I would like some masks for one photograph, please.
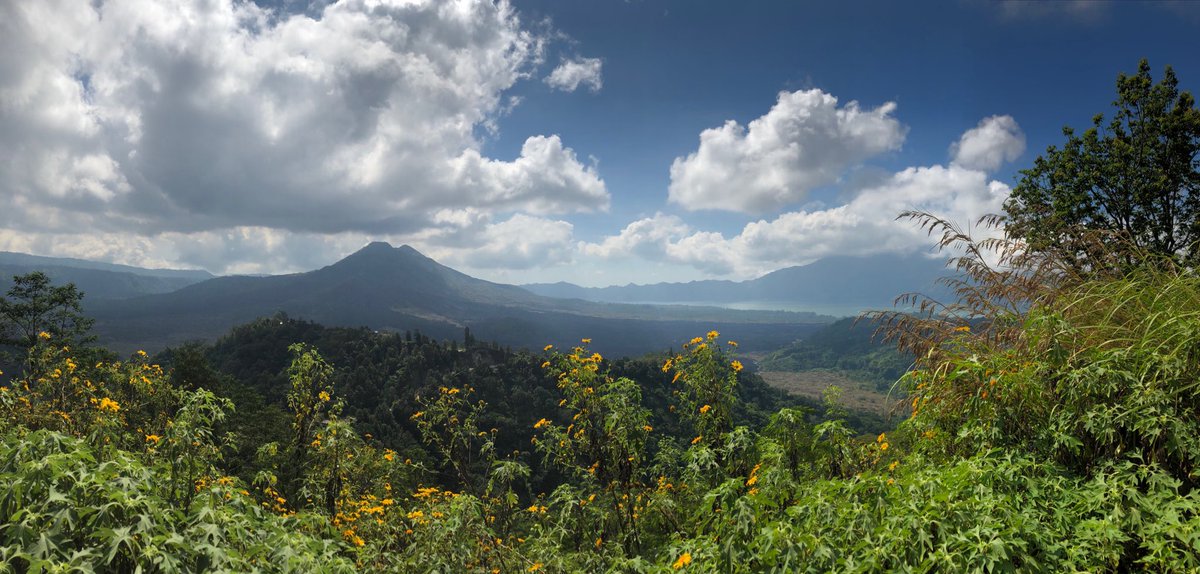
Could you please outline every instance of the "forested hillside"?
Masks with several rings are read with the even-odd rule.
[[[333,385],[344,402],[342,416],[354,420],[355,428],[410,459],[432,462],[438,455],[421,442],[417,425],[408,416],[420,409],[419,397],[435,394],[440,387],[472,387],[476,397],[490,405],[480,416],[480,427],[497,428],[496,448],[500,452],[531,451],[528,429],[547,413],[558,412],[560,397],[554,381],[541,366],[545,354],[515,351],[475,339],[467,330],[464,341],[437,341],[419,333],[381,333],[366,329],[333,328],[280,315],[243,325],[211,345],[196,343],[164,351],[153,359],[170,370],[172,383],[181,388],[206,388],[233,399],[239,415],[230,421],[230,428],[245,439],[235,466],[248,478],[257,469],[252,446],[287,438],[286,395],[290,388],[287,368],[293,358],[288,348],[295,343],[309,344],[331,365]],[[688,431],[671,407],[671,376],[660,368],[666,355],[605,361],[613,376],[637,380],[654,426],[667,435],[683,438]],[[807,407],[814,422],[823,410],[820,403],[789,396],[771,388],[747,371],[738,390],[739,399],[734,415],[737,423],[761,427],[773,412],[785,407]],[[849,412],[849,423],[861,432],[880,432],[883,422],[879,416]]]

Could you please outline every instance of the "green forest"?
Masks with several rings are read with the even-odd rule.
[[[903,214],[955,257],[954,303],[911,297],[910,305],[862,319],[899,350],[870,356],[896,372],[906,411],[898,426],[845,411],[832,388],[822,404],[807,404],[766,387],[739,358],[736,344],[714,329],[662,355],[610,360],[591,350],[589,338],[568,347],[515,352],[471,337],[439,342],[422,335],[327,327],[283,316],[261,318],[217,340],[120,358],[92,344],[76,291],[35,276],[18,277],[1,307],[6,348],[18,350],[0,384],[0,571],[7,572],[951,572],[1200,572],[1200,278],[1196,274],[1200,219],[1200,114],[1169,68],[1156,84],[1145,61],[1137,74],[1119,78],[1115,111],[1081,134],[1066,129],[1063,147],[1051,147],[1021,177],[1002,213],[985,220],[1005,236],[978,239],[954,223],[923,212]],[[773,360],[862,369],[823,354],[831,343],[779,353]]]

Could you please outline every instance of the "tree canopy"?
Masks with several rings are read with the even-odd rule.
[[[1025,241],[1033,251],[1059,250],[1078,268],[1095,266],[1098,243],[1121,244],[1117,260],[1127,262],[1149,255],[1194,269],[1200,255],[1197,243],[1200,239],[1200,113],[1190,92],[1180,91],[1174,71],[1167,65],[1161,80],[1154,84],[1149,63],[1143,58],[1135,75],[1120,74],[1117,81],[1117,98],[1113,103],[1115,110],[1108,122],[1102,113],[1094,117],[1093,126],[1080,135],[1068,126],[1062,130],[1068,141],[1061,147],[1050,146],[1022,176],[1005,205],[1010,235]],[[1103,251],[1113,253],[1112,244]]]
[[[83,293],[72,283],[60,286],[52,285],[51,280],[45,273],[39,271],[15,277],[6,297],[0,296],[0,344],[29,348],[34,346],[40,333],[44,332],[68,343],[86,343],[93,340],[88,334],[95,321],[83,315],[81,304]]]

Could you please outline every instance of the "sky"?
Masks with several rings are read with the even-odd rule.
[[[833,255],[929,253],[931,240],[896,214],[921,209],[966,225],[1002,208],[1003,200],[1038,155],[1064,141],[1062,126],[1089,127],[1094,114],[1110,112],[1117,78],[1148,58],[1157,79],[1170,64],[1185,90],[1200,91],[1200,2],[1033,2],[954,0],[939,2],[719,2],[695,0],[270,0],[0,0],[0,250],[82,258],[152,267],[202,268],[217,274],[299,272],[328,265],[375,240],[411,245],[432,258],[474,276],[509,283],[568,281],[587,286],[716,278],[740,280]]]

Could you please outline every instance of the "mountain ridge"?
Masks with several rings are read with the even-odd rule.
[[[144,276],[182,278],[201,280],[217,277],[205,270],[192,269],[148,268],[67,257],[52,257],[5,251],[0,251],[0,264],[28,267],[37,267],[42,266],[87,269],[114,272],[121,272]]]
[[[831,319],[810,313],[736,312],[717,308],[613,304],[542,297],[519,287],[477,279],[434,261],[410,246],[395,247],[375,241],[339,261],[313,271],[265,277],[234,276],[214,278],[170,292],[116,301],[85,301],[85,310],[97,319],[96,328],[103,342],[122,349],[164,347],[195,339],[213,339],[239,324],[280,313],[332,326],[366,327],[396,331],[417,330],[438,338],[459,338],[467,327],[479,338],[519,347],[538,348],[547,343],[570,346],[582,338],[594,338],[602,353],[635,354],[672,347],[712,328],[722,328],[751,348],[769,348],[788,343]]]
[[[703,280],[601,287],[583,287],[566,282],[525,284],[521,286],[534,293],[550,297],[583,299],[588,301],[632,303],[654,301],[666,301],[717,304],[730,304],[752,301],[781,303],[790,306],[839,304],[869,308],[890,307],[897,296],[907,292],[921,292],[935,296],[943,294],[944,288],[936,283],[936,278],[949,274],[944,261],[917,255],[884,254],[866,257],[834,256],[821,259],[807,265],[783,268],[746,281],[716,280]]]

